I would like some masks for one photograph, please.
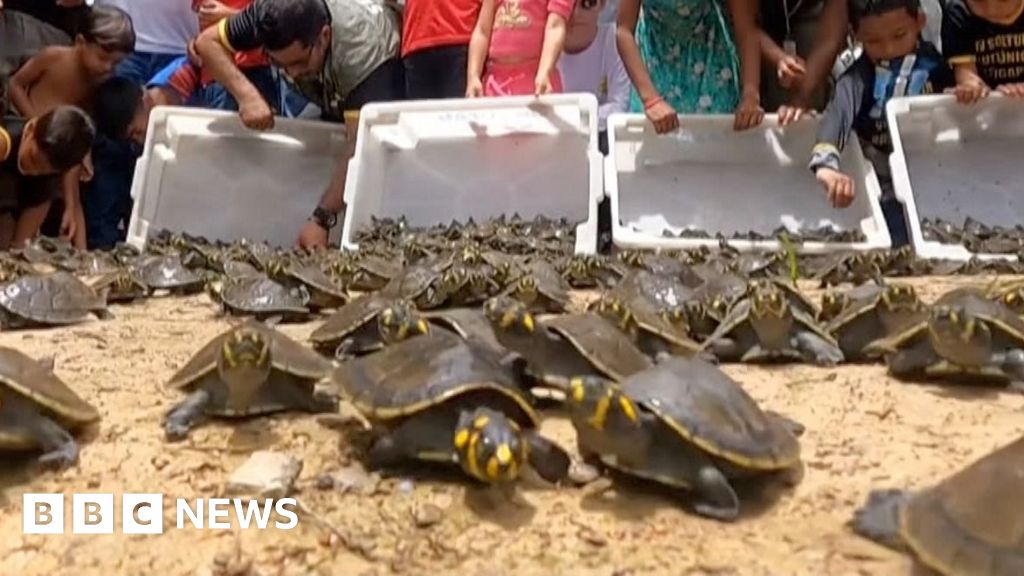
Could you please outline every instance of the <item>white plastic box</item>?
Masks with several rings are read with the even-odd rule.
[[[768,115],[760,127],[742,132],[734,132],[732,115],[680,116],[680,130],[659,136],[642,114],[613,114],[609,119],[609,155],[606,160],[605,189],[611,200],[613,242],[619,248],[676,249],[719,246],[716,239],[666,237],[666,229],[676,234],[687,228],[727,236],[752,230],[769,237],[781,225],[794,232],[818,228],[827,223],[845,230],[860,229],[866,238],[864,242],[844,243],[807,242],[796,248],[802,253],[822,253],[841,249],[864,250],[890,248],[891,240],[879,202],[881,192],[873,167],[864,158],[856,138],[850,138],[842,157],[842,169],[856,181],[856,197],[849,207],[835,210],[827,200],[821,187],[807,167],[813,149],[818,122],[808,118],[786,128],[779,128],[775,115]],[[762,240],[730,240],[730,244],[740,250],[780,250],[777,239]]]
[[[143,154],[137,162],[132,188],[134,206],[127,237],[129,243],[142,249],[148,236],[162,229],[187,232],[212,239],[230,241],[245,238],[284,247],[294,246],[298,233],[324,192],[345,149],[345,127],[341,124],[276,118],[273,130],[264,132],[251,130],[243,126],[237,113],[178,107],[157,107],[151,115]]]
[[[597,206],[603,195],[601,177],[602,158],[597,147],[597,100],[592,94],[564,94],[539,97],[521,97],[436,100],[370,104],[361,109],[355,155],[349,167],[345,193],[347,207],[341,248],[358,251],[357,233],[370,225],[373,218],[404,218],[411,227],[425,227],[472,218],[476,221],[517,213],[526,220],[539,215],[578,222],[575,248],[578,253],[595,253],[597,240]]]
[[[890,162],[896,196],[905,204],[911,239],[916,253],[921,257],[966,260],[974,256],[984,259],[1015,258],[1016,254],[973,254],[960,244],[944,244],[923,239],[922,219],[941,219],[960,226],[968,216],[984,224],[1012,227],[1024,223],[1024,156],[1020,147],[1024,144],[1024,104],[994,94],[982,102],[969,106],[958,104],[953,96],[933,95],[891,100],[886,108],[894,149]]]

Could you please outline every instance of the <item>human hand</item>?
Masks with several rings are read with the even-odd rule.
[[[826,195],[833,207],[844,208],[851,204],[855,196],[854,184],[852,179],[847,175],[841,172],[823,166],[816,171],[816,178],[822,185],[826,193]]]
[[[481,80],[478,78],[470,78],[467,82],[466,92],[465,94],[466,98],[474,98],[483,96],[484,92]]]
[[[780,126],[787,126],[796,122],[807,116],[813,116],[813,110],[800,105],[781,105],[777,112],[778,122]]]
[[[66,206],[63,212],[60,228],[60,237],[70,240],[74,239],[77,231],[77,221],[75,213],[75,208],[72,206]]]
[[[551,93],[553,89],[551,84],[549,75],[542,76],[544,77],[539,76],[535,78],[535,95],[539,96]]]
[[[947,91],[955,94],[958,102],[962,104],[973,104],[987,97],[990,91],[989,87],[979,78],[958,84],[953,88]]]
[[[271,129],[274,125],[274,117],[271,109],[261,96],[256,95],[252,97],[243,99],[239,101],[239,114],[242,121],[245,126],[251,129],[262,130]]]
[[[190,63],[198,68],[202,68],[202,60],[196,48],[196,39],[194,38],[190,40],[187,46],[187,56]]]
[[[798,56],[786,54],[777,64],[777,72],[779,83],[783,88],[790,89],[800,82],[803,78],[806,72],[806,64],[804,60]]]
[[[204,0],[198,10],[199,20],[200,26],[204,28],[210,25],[215,24],[221,20],[233,15],[236,11],[216,0]]]
[[[645,103],[645,114],[654,126],[657,134],[664,134],[676,130],[679,126],[678,115],[674,108],[665,101],[662,97],[659,96]]]
[[[749,129],[758,126],[763,121],[764,115],[764,111],[760,104],[760,96],[756,92],[743,96],[734,114],[734,130],[741,131]]]
[[[997,87],[997,91],[1010,98],[1024,98],[1024,83],[1013,83],[1011,84],[1005,84]]]
[[[303,249],[309,250],[326,247],[328,240],[328,231],[313,221],[307,221],[302,228],[297,239],[297,246]]]

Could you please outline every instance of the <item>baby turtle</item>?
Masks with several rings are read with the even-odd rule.
[[[983,291],[968,288],[951,291],[935,302],[929,317],[888,338],[877,341],[865,348],[865,353],[885,355],[890,373],[904,379],[933,378],[958,381],[989,381],[1009,384],[1012,388],[1024,390],[1024,321],[999,303],[988,300]]]
[[[602,317],[594,313],[563,315],[538,322],[524,304],[508,297],[494,297],[485,304],[485,313],[499,342],[508,349],[522,356],[530,366],[530,371],[548,385],[564,390],[570,378],[577,375],[598,374],[619,380],[648,368],[652,363],[632,342],[627,336]]]
[[[564,312],[570,303],[570,286],[559,274],[553,265],[543,260],[533,260],[525,266],[524,274],[504,292],[526,304],[531,311],[558,313]]]
[[[298,262],[292,259],[276,257],[269,260],[267,264],[267,275],[272,279],[293,287],[304,286],[309,295],[308,307],[314,310],[320,310],[326,308],[338,308],[348,302],[348,294],[342,282],[327,274],[319,265],[309,262]]]
[[[659,359],[666,355],[674,354],[691,356],[700,352],[700,344],[689,338],[689,325],[683,320],[674,319],[670,311],[658,312],[644,300],[636,299],[630,302],[624,302],[610,295],[605,295],[596,302],[593,311],[611,321],[631,338],[640,350],[652,358]]]
[[[204,416],[243,417],[292,410],[312,412],[329,412],[337,410],[337,398],[331,399],[328,394],[317,393],[317,386],[330,376],[333,364],[283,334],[258,322],[250,320],[215,337],[194,355],[167,383],[168,388],[188,391],[189,396],[169,412],[165,421],[165,433],[169,440],[183,439]]]
[[[258,277],[224,278],[219,282],[213,282],[208,285],[208,293],[212,300],[221,304],[225,312],[239,316],[251,316],[259,320],[277,318],[283,321],[303,321],[309,318],[310,310],[306,306],[309,301],[309,294],[304,286],[288,287],[276,282],[265,276]]]
[[[739,498],[730,484],[731,479],[753,477],[800,468],[800,445],[793,432],[803,429],[800,425],[774,414],[764,412],[739,384],[714,365],[695,358],[672,357],[645,371],[633,375],[617,384],[601,377],[585,376],[571,379],[567,402],[571,421],[576,429],[580,452],[586,460],[597,460],[611,468],[666,485],[695,492],[698,500],[693,509],[701,515],[725,521],[737,519],[740,509]]]
[[[400,339],[429,332],[427,324],[409,301],[387,298],[378,293],[363,295],[351,301],[326,319],[324,323],[311,333],[310,340],[314,347],[323,354],[332,355],[339,360],[343,360],[377,351],[389,344],[388,335],[393,334]],[[391,326],[402,326],[404,330],[390,330]]]
[[[43,450],[38,462],[45,467],[63,468],[74,464],[78,460],[79,448],[70,431],[97,421],[101,418],[97,410],[82,399],[54,374],[51,368],[12,348],[0,347],[0,451]]]
[[[44,276],[25,276],[4,286],[0,291],[0,325],[5,329],[21,328],[54,325],[68,325],[86,321],[93,314],[102,319],[109,317],[105,299],[72,274],[65,272],[57,272]]]
[[[504,358],[510,354],[509,350],[502,346],[496,338],[492,326],[480,308],[451,308],[424,313],[423,317],[431,323],[455,333],[464,339],[493,354],[495,358]]]
[[[727,317],[711,336],[702,344],[702,348],[712,350],[721,361],[761,362],[785,360],[796,361],[808,361],[821,365],[834,365],[843,361],[843,355],[834,339],[809,316],[800,310],[792,307],[784,293],[772,282],[759,281],[754,283],[749,297],[736,304]]]
[[[1024,437],[990,453],[934,486],[916,493],[894,490],[878,490],[870,493],[866,505],[855,513],[851,526],[859,535],[893,548],[911,552],[921,564],[944,576],[1018,576],[1024,573],[1024,524],[1021,512],[1024,504]]]
[[[843,311],[825,326],[825,330],[835,337],[846,361],[855,361],[869,359],[863,353],[864,348],[876,340],[898,333],[910,326],[926,320],[928,313],[926,306],[920,301],[913,287],[905,284],[890,284],[870,291],[864,290],[865,295],[852,299]]]
[[[506,484],[517,479],[527,463],[542,477],[551,482],[559,482],[567,476],[571,460],[564,450],[538,433],[540,419],[513,377],[454,334],[441,330],[390,347],[376,354],[347,363],[338,368],[335,379],[350,402],[371,421],[378,432],[369,453],[369,461],[373,467],[393,466],[409,459],[458,464],[470,476],[489,484]]]
[[[107,303],[117,303],[132,302],[147,297],[150,289],[128,269],[122,268],[99,276],[87,283],[97,294],[106,299]]]
[[[173,294],[183,295],[197,293],[203,289],[206,280],[204,276],[186,267],[178,255],[165,255],[147,257],[141,263],[136,271],[138,278],[152,290],[165,290]]]

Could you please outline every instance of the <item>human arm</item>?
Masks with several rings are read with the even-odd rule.
[[[66,172],[61,178],[61,185],[64,204],[60,230],[60,235],[69,240],[74,241],[79,231],[79,222],[77,216],[77,212],[81,211],[80,192],[81,167],[77,166]]]
[[[953,71],[955,86],[952,90],[960,103],[967,104],[974,103],[986,97],[990,91],[990,87],[983,81],[978,72],[974,47],[974,30],[972,24],[972,16],[964,3],[958,0],[953,0],[946,5],[941,26],[941,35],[944,55]]]
[[[764,118],[764,111],[760,103],[760,79],[761,45],[757,20],[758,14],[758,0],[728,0],[727,4],[739,57],[740,77],[740,101],[734,115],[734,130],[745,130],[759,125]]]
[[[217,23],[221,20],[232,16],[241,10],[233,8],[217,0],[204,0],[198,7],[199,22],[201,29]]]
[[[549,12],[546,24],[541,55],[535,80],[535,95],[551,93],[552,88],[550,78],[564,47],[567,23],[567,17],[555,12]],[[572,5],[570,1],[570,14]]]
[[[618,52],[626,72],[644,107],[646,116],[653,124],[657,133],[662,134],[673,131],[679,127],[678,114],[660,95],[654,85],[635,38],[635,32],[639,18],[642,0],[620,0],[616,27],[616,41]]]
[[[0,163],[7,159],[12,152],[12,147],[13,143],[10,135],[4,127],[0,125]]]
[[[60,49],[56,47],[51,47],[43,50],[29,60],[9,80],[9,95],[12,104],[22,117],[29,118],[37,116],[38,112],[32,104],[29,95],[31,90],[40,80],[45,73],[54,63],[55,59],[59,57]]]
[[[261,6],[260,2],[254,2],[240,12],[203,31],[196,42],[196,49],[203,63],[205,69],[209,70],[214,79],[225,87],[235,98],[238,103],[241,120],[247,127],[255,129],[268,129],[273,127],[274,119],[272,110],[257,89],[236,66],[233,56],[234,51],[256,49],[262,45],[258,24],[258,10]]]
[[[815,92],[825,83],[833,68],[835,60],[845,41],[849,26],[847,5],[846,0],[826,0],[817,27],[813,47],[806,59],[805,75],[797,85],[798,89],[790,105],[794,107],[809,108]]]
[[[358,113],[345,112],[346,144],[341,157],[336,165],[330,181],[317,206],[331,214],[340,214],[345,207],[344,202],[344,192],[349,164],[355,150],[358,128]],[[304,224],[300,231],[297,241],[300,248],[310,249],[327,246],[329,229],[312,219],[308,219]]]
[[[472,33],[467,56],[467,66],[466,97],[477,97],[483,95],[482,76],[490,44],[496,5],[496,0],[482,0],[481,6],[475,27]]]
[[[829,200],[836,207],[846,207],[852,202],[855,192],[852,179],[840,171],[840,155],[853,131],[855,121],[863,106],[865,91],[871,83],[872,64],[863,56],[837,82],[833,96],[821,120],[809,167],[823,187]]]

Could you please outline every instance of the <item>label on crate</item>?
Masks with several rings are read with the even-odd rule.
[[[520,133],[537,134],[555,134],[580,131],[583,116],[577,106],[535,106],[537,107],[506,109],[457,110],[439,112],[410,112],[402,114],[401,122],[411,127],[421,136],[497,136]]]

